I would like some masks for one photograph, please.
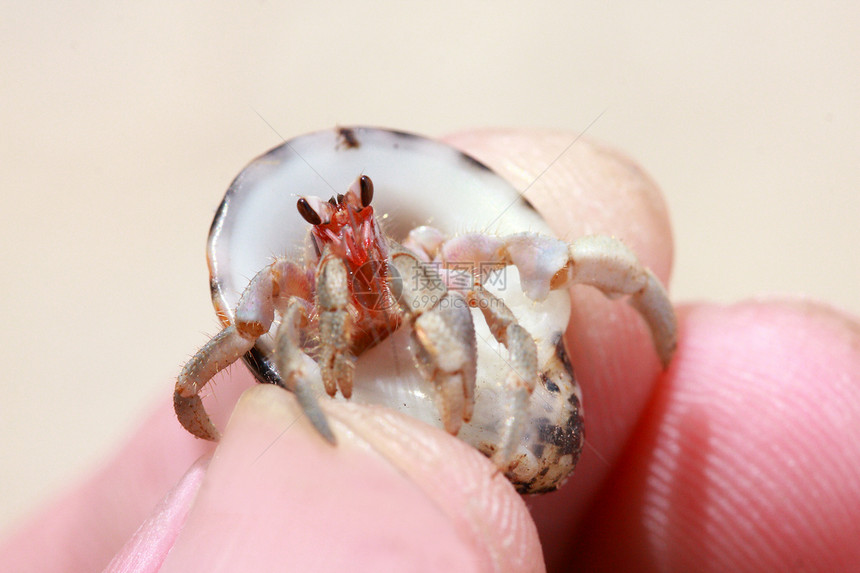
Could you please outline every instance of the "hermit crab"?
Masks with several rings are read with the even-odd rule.
[[[253,161],[232,182],[211,226],[208,247],[211,295],[223,328],[188,361],[178,377],[173,401],[180,424],[197,437],[216,441],[219,435],[204,409],[199,392],[218,371],[242,357],[259,381],[276,384],[294,392],[305,413],[327,441],[336,441],[318,401],[328,397],[387,405],[448,431],[489,456],[522,494],[556,490],[573,470],[583,443],[582,397],[562,340],[570,314],[567,284],[590,284],[612,297],[626,295],[649,326],[659,358],[667,366],[675,348],[675,317],[665,289],[620,241],[604,236],[583,237],[570,243],[554,238],[543,219],[511,185],[478,161],[443,143],[401,132],[355,126],[318,132],[292,139]]]

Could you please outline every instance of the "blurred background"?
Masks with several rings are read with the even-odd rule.
[[[570,2],[436,2],[425,5],[401,2],[208,3],[194,6],[165,1],[126,6],[108,2],[0,3],[0,229],[3,371],[0,417],[0,530],[84,475],[120,443],[156,401],[170,401],[174,377],[183,363],[218,328],[208,295],[205,243],[211,217],[230,181],[248,161],[288,137],[336,125],[363,124],[393,127],[434,136],[475,126],[558,128],[580,133],[614,145],[636,159],[664,190],[675,229],[676,259],[671,292],[677,301],[704,299],[728,303],[764,293],[806,294],[860,314],[860,3],[726,2],[709,4]]]

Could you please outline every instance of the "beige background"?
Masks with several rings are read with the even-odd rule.
[[[513,4],[436,0],[431,8],[396,2],[342,6],[338,3],[207,3],[205,10],[160,2],[126,8],[107,3],[0,4],[0,126],[3,337],[0,352],[4,368],[0,406],[0,528],[83,475],[121,441],[155,400],[169,401],[174,377],[182,363],[217,327],[208,299],[204,246],[209,222],[226,186],[247,161],[281,141],[256,112],[287,137],[337,124],[369,123],[437,135],[471,126],[549,127],[580,131],[599,116],[587,135],[614,144],[639,160],[665,190],[675,227],[678,252],[672,289],[677,300],[704,299],[728,302],[766,292],[807,294],[860,313],[860,192],[860,10],[857,3],[725,2],[703,7],[681,2],[605,6],[603,2]]]

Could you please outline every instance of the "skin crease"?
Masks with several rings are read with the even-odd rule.
[[[484,457],[443,433],[382,410],[324,403],[340,443],[336,450],[326,445],[298,413],[292,396],[274,387],[255,386],[241,365],[218,377],[207,405],[225,436],[218,447],[191,437],[177,424],[170,404],[172,381],[165,383],[164,398],[143,425],[102,469],[23,524],[0,545],[0,571],[92,570],[134,564],[141,570],[235,570],[282,569],[376,571],[542,571],[595,570],[852,570],[860,566],[860,381],[860,321],[818,303],[796,300],[754,300],[729,307],[691,303],[679,309],[679,350],[669,370],[661,374],[645,329],[632,309],[577,286],[567,344],[583,389],[588,444],[574,476],[558,493],[520,499]],[[665,282],[671,269],[672,245],[666,209],[655,186],[629,159],[580,139],[528,189],[527,196],[563,238],[603,232],[622,238]],[[493,167],[523,190],[577,137],[574,133],[485,131],[459,134],[448,140]],[[225,422],[241,391],[252,386],[229,421]]]

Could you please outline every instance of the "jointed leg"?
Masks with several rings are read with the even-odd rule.
[[[508,363],[510,367],[504,383],[506,390],[501,401],[500,419],[503,420],[503,427],[499,429],[499,448],[493,455],[494,462],[501,467],[511,458],[522,435],[530,397],[534,389],[538,375],[537,345],[531,335],[519,325],[514,315],[502,300],[481,288],[477,288],[469,293],[469,302],[480,309],[495,339],[506,346],[509,353]]]
[[[307,303],[297,298],[291,298],[284,312],[276,335],[275,356],[276,365],[286,388],[294,392],[303,410],[314,426],[327,441],[335,445],[336,440],[320,407],[316,396],[307,382],[307,374],[305,370],[306,355],[301,346],[301,329],[307,326]]]
[[[350,302],[350,293],[347,270],[342,260],[332,255],[325,254],[320,262],[317,277],[317,291],[316,298],[320,313],[319,320],[320,347],[319,362],[325,389],[330,396],[334,396],[338,387],[345,398],[349,398],[352,394],[355,358],[349,350],[350,330],[350,317],[348,309]]]
[[[445,430],[454,435],[458,434],[462,422],[470,420],[474,405],[474,391],[476,375],[476,341],[474,327],[468,305],[459,293],[448,293],[435,307],[416,316],[412,325],[412,347],[418,369],[426,379],[432,381],[436,389],[440,413]]]
[[[398,278],[392,286],[392,290],[397,294],[400,308],[411,323],[412,351],[418,368],[424,378],[434,384],[437,394],[437,401],[444,428],[451,434],[456,435],[464,421],[471,419],[473,410],[476,373],[476,343],[474,326],[468,304],[461,294],[448,292],[435,271],[410,252],[397,252],[392,255],[392,266]]]
[[[676,319],[672,305],[663,286],[652,272],[641,264],[633,252],[618,240],[603,236],[590,236],[576,240],[569,246],[570,257],[567,267],[567,280],[552,288],[558,288],[566,283],[587,284],[598,288],[608,296],[630,295],[630,303],[640,314],[649,326],[654,344],[663,367],[667,367],[676,348]]]
[[[640,263],[633,252],[617,239],[603,236],[592,236],[580,238],[569,245],[561,240],[531,233],[521,233],[499,238],[488,237],[481,235],[466,235],[455,237],[440,247],[436,257],[443,262],[468,262],[477,266],[483,263],[504,265],[513,264],[518,268],[524,292],[534,300],[543,300],[550,291],[571,284],[586,284],[598,288],[608,296],[630,295],[630,303],[645,319],[651,331],[654,344],[664,368],[668,365],[676,345],[676,321],[672,305],[664,288],[650,270]]]
[[[309,289],[304,272],[292,263],[279,259],[258,273],[253,279],[243,294],[237,307],[234,324],[227,326],[194,355],[182,369],[175,385],[174,406],[179,421],[188,431],[198,437],[213,441],[219,439],[219,434],[206,413],[199,395],[200,391],[216,373],[230,365],[252,348],[258,337],[268,331],[272,323],[276,306],[292,294],[306,297]]]
[[[350,352],[350,318],[349,309],[350,299],[347,270],[342,260],[325,251],[318,266],[316,280],[317,287],[316,303],[319,310],[318,331],[320,343],[318,361],[323,382],[327,393],[332,396],[340,389],[345,398],[350,398],[352,390],[355,359]],[[316,396],[307,382],[305,367],[307,356],[302,347],[302,328],[307,327],[309,306],[305,301],[294,297],[289,300],[283,313],[276,337],[274,354],[277,367],[285,386],[295,394],[303,410],[314,426],[327,441],[335,445],[336,439],[320,407]]]
[[[175,412],[182,426],[195,436],[206,440],[217,441],[220,435],[205,411],[199,392],[215,374],[232,363],[251,349],[256,341],[256,337],[245,337],[237,329],[236,325],[231,325],[221,331],[201,348],[186,364],[180,372],[175,388],[174,399]]]

